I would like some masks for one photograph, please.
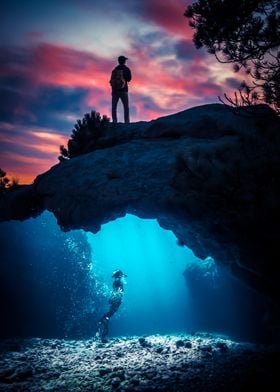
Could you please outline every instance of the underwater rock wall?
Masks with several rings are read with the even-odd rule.
[[[199,260],[187,264],[184,272],[184,276],[190,294],[189,307],[193,310],[192,315],[193,323],[197,330],[217,331],[228,334],[238,340],[270,342],[276,338],[277,332],[272,330],[271,325],[267,319],[267,306],[266,299],[256,291],[252,289],[230,273],[227,268],[216,264],[212,258],[207,258],[204,260]]]
[[[54,213],[63,231],[79,227],[96,233],[103,224],[129,213],[144,218],[155,218],[163,228],[173,231],[181,244],[187,245],[200,258],[213,257],[216,262],[231,266],[232,271],[257,289],[279,303],[278,267],[275,258],[280,238],[279,227],[280,207],[280,121],[268,107],[261,105],[250,108],[229,109],[223,105],[215,104],[194,108],[150,122],[120,125],[115,129],[109,129],[107,135],[100,140],[96,150],[91,153],[58,164],[45,173],[37,177],[33,185],[2,192],[0,199],[0,220],[19,219],[35,216],[46,209]]]

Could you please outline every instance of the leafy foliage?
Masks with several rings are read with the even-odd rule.
[[[95,149],[99,138],[104,135],[104,130],[106,129],[110,119],[106,116],[101,117],[100,113],[95,111],[91,111],[91,113],[85,113],[83,120],[78,120],[75,125],[70,138],[68,142],[67,148],[61,144],[60,149],[61,154],[58,159],[62,161],[75,157],[79,155],[87,153]]]
[[[219,61],[225,63],[234,63],[234,71],[237,72],[243,68],[252,79],[250,83],[244,82],[239,90],[240,100],[236,96],[234,102],[237,107],[239,102],[243,105],[259,102],[270,103],[279,113],[280,109],[280,4],[278,0],[241,0],[237,2],[230,0],[198,0],[187,8],[185,16],[190,19],[189,25],[196,30],[193,38],[196,48],[206,47],[210,53],[214,54]]]

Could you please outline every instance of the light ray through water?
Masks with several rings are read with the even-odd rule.
[[[117,269],[123,270],[128,276],[126,280],[124,300],[118,314],[112,318],[112,333],[157,333],[185,330],[188,325],[188,292],[186,282],[183,273],[188,262],[194,262],[196,259],[191,250],[178,246],[174,234],[161,228],[156,220],[142,219],[132,215],[126,215],[125,217],[109,223],[103,226],[100,232],[94,235],[90,233],[87,234],[88,240],[92,248],[93,270],[97,278],[105,283],[109,292],[112,282],[111,273]]]

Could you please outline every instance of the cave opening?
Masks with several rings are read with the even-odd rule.
[[[101,230],[96,234],[87,233],[87,237],[92,250],[92,256],[93,270],[97,279],[105,285],[109,293],[112,283],[111,275],[114,270],[120,269],[128,275],[125,281],[124,293],[122,306],[111,321],[111,332],[118,335],[129,334],[158,333],[166,333],[176,331],[184,331],[189,327],[190,313],[189,294],[184,273],[187,263],[195,263],[197,260],[190,249],[178,246],[174,234],[161,228],[155,219],[141,219],[133,215],[126,214],[126,216],[110,222],[102,226]]]
[[[110,326],[110,336],[195,332],[200,331],[225,334],[237,339],[255,340],[259,337],[264,309],[263,299],[257,294],[231,275],[225,268],[218,266],[210,256],[204,260],[197,258],[190,249],[179,245],[173,233],[161,228],[156,220],[142,219],[132,215],[128,215],[105,224],[98,233],[94,234],[80,230],[61,232],[52,214],[45,212],[40,217],[22,222],[6,222],[1,224],[1,242],[2,264],[0,279],[0,300],[1,312],[4,321],[1,325],[1,336],[84,338],[94,336],[97,322],[108,306],[112,282],[112,270],[121,269],[127,274],[123,302],[117,314],[112,318]]]
[[[103,225],[97,234],[87,233],[87,238],[92,250],[92,268],[97,279],[105,288],[107,298],[112,282],[111,276],[113,270],[122,269],[127,275],[123,303],[118,312],[111,320],[111,334],[116,336],[120,335],[192,332],[201,331],[229,335],[236,339],[253,339],[259,334],[258,327],[265,308],[262,298],[238,279],[233,276],[227,268],[216,264],[214,259],[210,257],[203,260],[195,256],[191,249],[180,245],[172,231],[162,229],[155,219],[144,219],[126,213],[125,217],[117,219]]]

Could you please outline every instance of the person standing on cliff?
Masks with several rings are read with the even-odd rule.
[[[130,82],[132,77],[130,70],[125,64],[128,59],[124,56],[118,56],[118,65],[112,70],[110,82],[112,89],[112,120],[115,125],[117,122],[117,105],[120,98],[124,108],[124,120],[126,124],[130,122],[129,110],[128,87],[128,82]]]

